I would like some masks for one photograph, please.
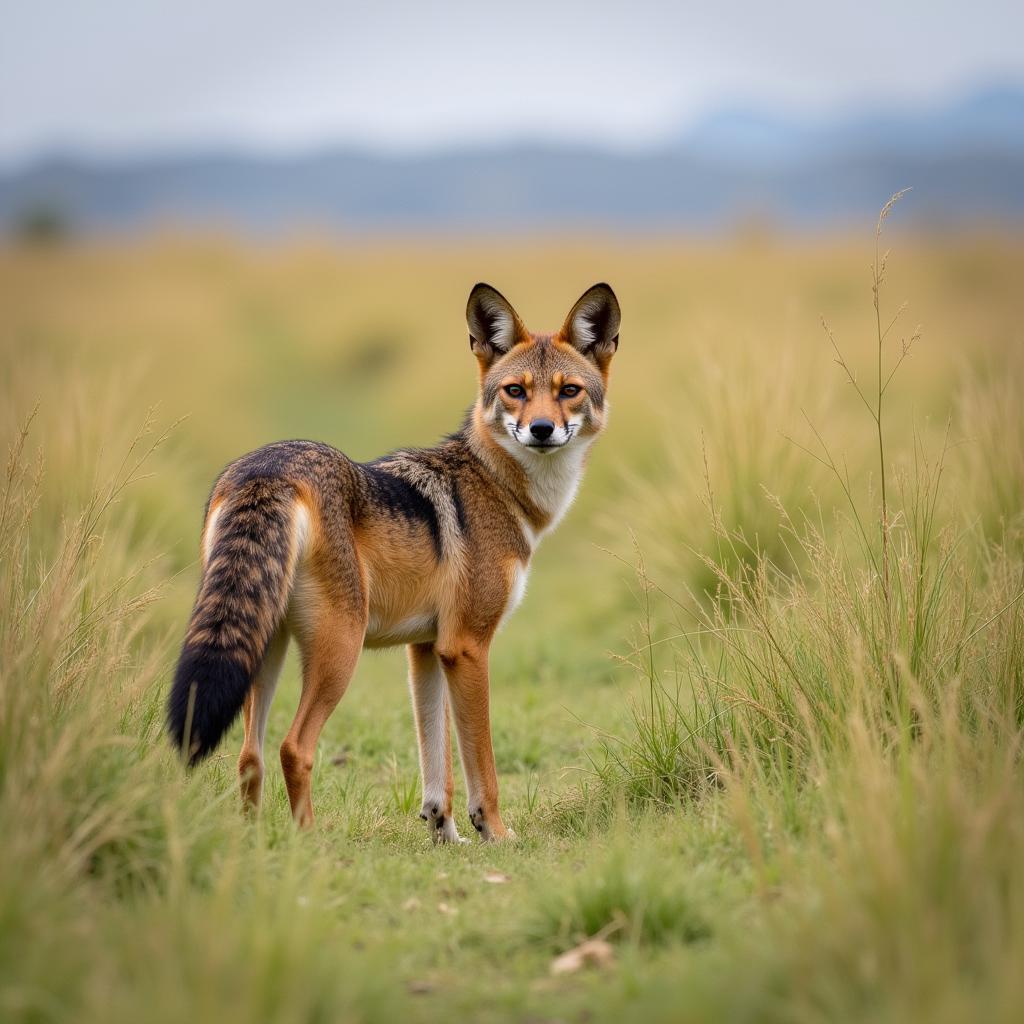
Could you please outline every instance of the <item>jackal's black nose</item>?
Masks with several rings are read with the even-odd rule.
[[[533,420],[530,425],[530,432],[534,438],[540,441],[545,441],[550,438],[554,431],[554,423],[549,419],[539,418]]]

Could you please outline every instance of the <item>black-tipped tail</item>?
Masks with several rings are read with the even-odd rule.
[[[192,765],[213,751],[241,710],[275,632],[281,627],[291,589],[295,558],[292,524],[295,511],[295,495],[290,485],[277,479],[258,478],[245,481],[217,508],[214,536],[206,538],[211,548],[168,701],[167,722],[171,739]]]
[[[232,654],[201,644],[192,646],[186,643],[178,664],[167,707],[168,728],[173,742],[187,758],[189,764],[194,765],[207,756],[215,749],[240,712],[253,680],[250,671]]]

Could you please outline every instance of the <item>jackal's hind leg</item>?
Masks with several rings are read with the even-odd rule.
[[[243,806],[247,809],[256,810],[260,806],[265,769],[263,752],[269,712],[288,645],[288,635],[283,626],[272,640],[244,704],[244,739],[238,762],[239,781]]]
[[[324,609],[317,617],[313,625],[297,637],[302,649],[303,679],[300,703],[291,727],[281,747],[280,755],[293,816],[299,825],[311,826],[314,818],[311,796],[311,777],[317,743],[322,729],[344,694],[354,671],[362,647],[366,623],[365,615]]]

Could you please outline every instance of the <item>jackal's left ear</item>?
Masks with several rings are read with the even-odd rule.
[[[519,342],[529,339],[529,335],[515,310],[504,296],[490,285],[478,282],[471,291],[466,312],[471,348],[485,368]]]
[[[602,372],[606,371],[608,365],[618,346],[621,315],[618,301],[611,287],[604,282],[593,286],[582,295],[570,312],[560,332],[563,338],[585,356],[593,360]]]

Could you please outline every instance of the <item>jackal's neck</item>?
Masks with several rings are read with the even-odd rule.
[[[517,505],[532,544],[558,523],[567,511],[576,495],[581,480],[589,445],[578,442],[565,450],[544,455],[528,451],[510,438],[503,444],[487,427],[478,403],[464,427],[464,435],[470,448],[487,470],[498,488]]]

